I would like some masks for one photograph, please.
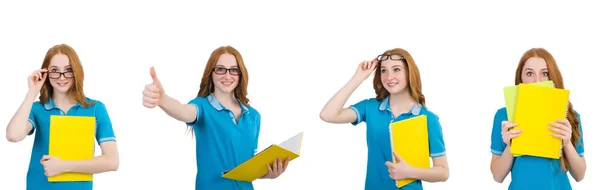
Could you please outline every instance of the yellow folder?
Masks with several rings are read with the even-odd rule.
[[[552,136],[553,131],[549,129],[551,122],[566,118],[567,110],[569,99],[569,90],[539,86],[530,84],[519,84],[517,103],[515,111],[514,119],[518,126],[514,127],[515,130],[522,129],[523,131],[519,136],[512,139],[511,146],[511,153],[517,155],[525,155],[555,159],[560,158],[561,152],[562,140]]]
[[[392,147],[392,151],[397,153],[408,165],[419,168],[431,168],[430,159],[427,119],[426,115],[421,115],[415,117],[396,122],[390,124],[390,132]],[[396,181],[396,184],[398,188],[402,187],[416,180],[417,179],[405,179]],[[394,163],[398,162],[393,157]]]
[[[95,138],[95,117],[79,116],[70,116],[52,115],[50,119],[49,146],[49,154],[63,160],[85,160],[94,158]],[[76,173],[65,173],[47,178],[49,182],[62,182],[85,181],[92,181],[92,174]]]
[[[290,162],[300,156],[300,150],[304,133],[302,132],[292,137],[279,145],[275,144],[270,146],[228,172],[224,173],[222,177],[229,179],[240,181],[251,182],[269,173],[268,172],[267,164],[272,165],[274,160],[280,158],[284,161],[289,157],[290,158]]]
[[[514,122],[514,115],[517,101],[518,93],[518,86],[520,85],[515,85],[513,86],[507,86],[503,88],[504,94],[505,102],[508,119],[508,121]],[[554,82],[550,80],[551,81],[546,81],[534,83],[530,84],[535,85],[554,88]]]

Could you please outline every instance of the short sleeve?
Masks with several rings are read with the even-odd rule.
[[[369,99],[365,99],[349,107],[351,109],[355,112],[357,118],[356,121],[352,122],[351,124],[356,126],[357,125],[366,120],[366,110]]]
[[[491,134],[491,150],[492,154],[496,155],[501,156],[505,149],[507,145],[504,142],[502,138],[501,131],[502,133],[502,122],[506,120],[507,120],[507,116],[506,111],[505,109],[501,109],[496,112],[496,113],[494,117],[493,126]]]
[[[430,157],[434,158],[444,156],[446,155],[445,143],[443,138],[443,134],[441,125],[439,121],[439,117],[437,115],[433,114],[429,114],[427,115],[428,131],[429,145],[430,153]]]
[[[96,134],[97,143],[100,144],[105,142],[116,141],[115,135],[113,129],[111,120],[106,108],[106,107],[102,102],[98,101],[96,101],[94,106],[95,106],[96,128],[97,129]]]
[[[583,132],[581,119],[579,114],[577,114],[577,116],[579,123],[579,130],[580,134],[578,142],[576,144],[576,151],[582,158],[584,155],[584,149]]]
[[[28,121],[32,126],[32,128],[27,135],[31,135],[34,134],[34,130],[35,131],[37,127],[34,111],[34,107],[33,105],[29,115]]]
[[[193,122],[187,123],[185,124],[191,127],[195,126],[199,123],[198,122],[202,120],[203,113],[202,110],[201,98],[200,97],[196,97],[198,98],[193,99],[187,103],[190,105],[193,105],[196,109],[197,111],[196,118]]]

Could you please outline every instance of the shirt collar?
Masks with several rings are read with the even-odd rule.
[[[225,109],[221,103],[217,100],[213,93],[211,93],[208,97],[209,102],[213,107],[214,108],[219,111]],[[240,105],[242,109],[243,113],[247,113],[249,111],[247,107],[238,99],[236,99]]]
[[[52,98],[48,98],[48,100],[45,104],[44,102],[44,108],[47,110],[58,109],[58,108],[54,102],[53,102]],[[78,101],[77,104],[73,107],[79,107],[80,105],[80,104]]]
[[[389,97],[388,95],[380,104],[379,109],[380,111],[384,111],[386,110],[391,111],[390,107],[389,106]],[[420,111],[421,111],[422,105],[418,103],[416,103],[413,107],[410,112],[413,115],[419,115]]]

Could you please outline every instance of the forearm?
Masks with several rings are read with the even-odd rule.
[[[320,116],[322,120],[330,122],[336,122],[335,119],[337,115],[339,115],[344,105],[347,101],[353,92],[359,87],[362,82],[360,78],[353,77],[350,81],[333,96],[326,104],[321,112]]]
[[[447,180],[449,176],[449,169],[441,166],[435,166],[431,168],[413,168],[412,175],[410,178],[417,179],[429,182],[443,182]]]
[[[491,171],[495,181],[499,183],[502,183],[511,170],[514,159],[514,157],[510,152],[510,146],[507,146],[501,156],[492,162],[491,167]]]
[[[570,167],[569,171],[574,179],[578,182],[580,181],[584,178],[586,170],[586,164],[585,159],[578,154],[574,146],[570,143],[569,143],[563,147],[563,153]]]
[[[88,160],[74,161],[66,161],[66,172],[84,173],[91,174],[96,174],[111,171],[116,171],[119,166],[119,161],[118,156],[101,155]]]
[[[184,104],[183,104],[177,100],[165,94],[161,103],[159,106],[166,114],[173,118],[187,123],[192,122],[196,119],[196,115],[188,113],[186,109]]]
[[[17,111],[11,119],[7,127],[6,132],[6,136],[8,140],[12,142],[16,142],[20,141],[25,138],[31,129],[31,127],[29,127],[28,120],[32,107],[38,94],[29,92],[20,106]]]

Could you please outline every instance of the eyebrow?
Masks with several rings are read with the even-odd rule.
[[[226,68],[226,67],[222,65],[218,65],[215,67],[221,67]],[[236,66],[232,66],[231,68],[238,68],[237,64]]]
[[[525,68],[525,70],[529,70],[533,71],[533,69],[531,68]],[[545,68],[543,69],[542,70],[542,71],[546,71],[549,69]]]

